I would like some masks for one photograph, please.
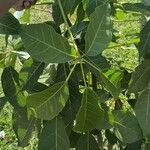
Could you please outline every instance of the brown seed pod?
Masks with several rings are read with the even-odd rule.
[[[29,8],[37,2],[37,0],[22,0],[18,2],[14,5],[14,8],[18,11],[20,11],[24,9],[28,9]]]
[[[23,6],[25,9],[30,7],[31,5],[30,1],[28,0],[29,1],[24,1],[23,4]]]

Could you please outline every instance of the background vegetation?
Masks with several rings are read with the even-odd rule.
[[[140,90],[137,88],[132,87],[134,92],[128,94],[128,86],[131,82],[130,79],[135,70],[143,61],[145,59],[150,58],[148,53],[139,51],[141,39],[141,30],[145,28],[145,26],[149,20],[150,14],[150,1],[130,0],[110,0],[111,8],[111,18],[113,22],[113,27],[112,31],[113,33],[112,40],[109,44],[108,47],[103,50],[102,55],[107,61],[107,63],[100,60],[100,67],[111,82],[122,90],[117,98],[114,96],[110,96],[112,88],[110,90],[103,88],[103,85],[98,83],[98,90],[97,94],[102,102],[102,108],[103,106],[103,101],[109,107],[110,111],[115,110],[119,110],[121,114],[113,114],[116,122],[118,121],[121,125],[116,124],[112,127],[109,127],[111,121],[109,111],[108,112],[108,122],[103,123],[105,127],[104,127],[90,131],[90,134],[94,136],[98,144],[100,149],[132,149],[149,149],[149,135],[145,136],[139,138],[133,130],[131,126],[134,125],[134,118],[129,116],[125,118],[127,122],[130,122],[130,125],[121,122],[124,115],[121,111],[128,113],[134,114],[134,107],[137,100],[137,95],[147,87],[146,86]],[[0,86],[0,92],[1,96],[0,105],[1,109],[0,114],[0,131],[4,131],[5,135],[4,138],[0,138],[0,150],[16,150],[27,149],[32,150],[37,149],[38,137],[39,136],[37,131],[40,123],[39,119],[36,123],[36,128],[33,132],[29,145],[25,145],[19,144],[24,148],[18,147],[18,138],[24,138],[17,135],[15,129],[12,125],[16,120],[11,118],[14,114],[14,107],[7,96],[6,91],[4,95],[4,87]],[[4,68],[11,66],[18,72],[26,65],[33,64],[32,60],[27,59],[28,55],[24,52],[24,47],[20,38],[17,34],[12,36],[3,34],[0,37],[0,72],[4,74]],[[53,1],[49,0],[40,0],[35,6],[28,10],[21,12],[15,12],[13,9],[9,11],[23,24],[35,24],[52,21],[54,17],[52,13],[54,9],[52,5]],[[44,90],[46,85],[47,86],[53,85],[58,74],[57,65],[55,63],[47,65],[44,69],[40,71],[38,82],[43,84],[38,91]],[[83,17],[84,10],[82,10],[82,4],[80,9],[75,9],[75,11],[72,15],[68,14],[68,16],[72,24],[76,22],[88,21],[87,13]],[[84,71],[85,77],[89,85],[93,85],[93,80],[87,66],[83,65],[83,69],[76,68],[75,70],[79,78],[82,78],[81,72]],[[72,45],[66,25],[62,24],[60,27],[63,36],[65,36]],[[73,132],[70,138],[76,138],[71,140],[71,144],[73,149],[79,136],[77,133]],[[79,81],[81,82],[80,87],[80,93],[83,94],[85,83],[84,78]],[[68,117],[65,113],[70,113],[70,109],[66,106],[62,115],[66,115]],[[27,112],[32,116],[34,114],[32,109]],[[82,37],[81,33],[76,36],[74,34],[74,38]],[[97,75],[93,74],[93,70],[92,74],[97,83]],[[25,95],[31,94],[28,90],[23,93]],[[69,128],[72,125],[68,124],[67,132],[71,132]],[[76,150],[81,150],[80,145],[77,145]],[[146,33],[142,35],[148,34],[150,30],[148,28]],[[32,67],[32,69],[37,66],[36,62]],[[22,78],[23,80],[25,75],[22,72]],[[90,150],[98,150],[95,148],[90,148]],[[67,122],[70,118],[63,119]],[[118,129],[119,132],[115,131],[114,127]],[[126,126],[124,130],[120,126]],[[94,142],[91,139],[92,147]],[[107,70],[107,65],[109,65],[109,70]],[[83,137],[82,141],[87,139]],[[2,30],[0,26],[0,34]],[[29,62],[25,62],[26,58]],[[71,29],[72,33],[75,30]],[[58,77],[58,82],[61,77]],[[106,66],[102,65],[106,63]],[[149,115],[149,112],[145,115]],[[139,73],[137,69],[137,74]],[[134,76],[132,80],[134,81]],[[141,84],[142,81],[138,83]],[[6,80],[7,75],[5,77]]]

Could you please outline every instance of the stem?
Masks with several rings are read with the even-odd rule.
[[[102,135],[101,131],[97,136],[97,139],[99,147],[102,149],[103,145],[102,147],[103,144]]]
[[[78,48],[76,44],[76,42],[70,29],[69,23],[67,18],[65,14],[60,0],[58,0],[58,2],[61,12],[62,15],[67,28],[69,34],[71,38],[71,40],[76,51],[77,56],[80,56],[80,54],[78,50]],[[86,80],[84,74],[83,66],[81,61],[80,60],[81,70],[82,74],[84,83],[87,88]],[[77,64],[75,64],[67,78],[66,81],[68,81],[76,65]]]
[[[147,13],[141,12],[143,13],[139,12],[128,10],[122,9],[124,10],[118,10],[121,12],[131,13],[137,15],[143,16],[146,15],[150,15]]]
[[[101,73],[102,73],[102,70],[99,68],[98,68],[96,64],[93,65],[92,63],[87,61],[87,60],[84,59],[85,62],[95,69]],[[94,62],[93,61],[93,63],[94,63]]]
[[[34,4],[36,5],[51,5],[55,3],[53,2],[43,2],[39,3]]]
[[[70,34],[71,40],[73,44],[76,51],[76,53],[79,57],[80,55],[78,51],[78,47],[77,46],[74,38],[69,26],[69,24],[67,20],[67,18],[65,14],[60,0],[57,0],[61,11],[61,13],[63,17],[65,23],[67,27],[68,33]]]
[[[87,132],[87,146],[88,150],[89,150],[89,132]]]
[[[87,86],[86,79],[85,78],[83,66],[82,62],[80,63],[82,75],[85,86],[86,88]]]
[[[67,83],[70,78],[77,64],[74,64],[74,65],[69,74],[67,78],[66,77],[66,81]]]
[[[50,11],[47,11],[43,9],[33,8],[35,7],[31,8],[35,10],[35,11],[39,11],[47,13],[50,13]]]
[[[96,76],[92,73],[91,72],[92,78],[92,86],[94,91],[98,90],[97,89],[97,83]]]
[[[138,42],[131,42],[127,43],[120,44],[106,48],[109,49],[115,48],[123,46],[128,46],[132,44],[138,44]]]
[[[133,22],[138,21],[140,20],[112,20],[115,22]]]
[[[115,102],[115,110],[120,110],[122,107],[122,103],[120,99],[117,99]]]

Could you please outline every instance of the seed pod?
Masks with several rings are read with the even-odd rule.
[[[24,1],[23,4],[23,6],[25,9],[30,7],[31,5],[30,1],[28,0],[29,1]]]

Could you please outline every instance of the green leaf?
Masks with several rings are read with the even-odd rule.
[[[33,88],[35,84],[39,78],[43,71],[45,66],[46,65],[42,62],[33,61],[32,59],[29,59],[25,61],[21,70],[19,74],[19,77],[22,82],[23,86],[23,89],[25,89],[29,91],[31,91]]]
[[[114,114],[114,122],[113,122],[116,129],[116,135],[118,138],[120,140],[125,143],[132,143],[142,139],[143,138],[141,129],[136,118],[133,114],[127,112],[119,111],[115,111]]]
[[[145,150],[149,150],[150,148],[150,136],[149,134],[146,138],[145,146]]]
[[[150,53],[150,22],[149,20],[141,31],[140,34],[140,42],[139,45],[140,43],[139,47],[140,53],[145,54],[146,53]]]
[[[146,143],[145,146],[145,150],[149,150],[150,148],[150,144],[148,143]]]
[[[91,63],[99,69],[103,71],[108,71],[106,70],[110,69],[110,65],[109,62],[107,62],[106,58],[102,57],[104,56],[98,55],[97,56],[91,57],[87,57],[86,60]],[[88,64],[89,69],[98,77],[99,77],[99,71],[96,69],[95,69],[89,65]]]
[[[33,107],[35,109],[36,115],[37,118],[45,120],[51,120],[55,117],[61,112],[65,105],[67,100],[68,100],[69,94],[68,87],[66,83],[65,82],[62,82],[55,84],[47,89],[41,92],[35,93],[31,95],[27,98],[27,106],[29,107]]]
[[[150,75],[150,60],[146,60],[134,70],[136,71],[134,72],[133,72],[131,80],[129,87],[129,91],[132,92],[137,92],[141,91],[148,86],[148,85],[150,81],[149,79]]]
[[[25,23],[30,23],[31,13],[30,12],[31,10],[30,9],[26,9],[23,14],[19,20],[20,20]]]
[[[0,34],[6,34],[11,35],[18,34],[20,27],[19,21],[10,13],[6,13],[6,15],[0,19]]]
[[[98,55],[94,57],[88,57],[86,63],[87,61],[87,64],[89,68],[92,72],[93,73],[94,73],[98,81],[102,82],[103,86],[105,86],[105,87],[111,94],[114,98],[118,98],[120,91],[120,81],[122,78],[122,72],[120,71],[115,71],[111,70],[109,71],[110,66],[104,57],[102,57],[99,55]],[[107,72],[106,72],[108,69],[108,73],[111,73],[111,76],[108,76]],[[116,82],[115,80],[116,78]],[[105,72],[107,73],[104,73]]]
[[[142,146],[143,142],[142,140],[138,141],[135,141],[137,142],[127,144],[126,149],[127,150],[136,150],[134,149],[139,150],[140,150]],[[144,150],[146,150],[145,148]],[[149,149],[148,148],[148,150],[149,150]]]
[[[57,117],[52,120],[47,122],[44,127],[40,136],[38,146],[38,150],[69,150],[70,148],[69,144],[69,140],[66,133],[64,123],[63,123],[61,118]]]
[[[83,8],[83,4],[81,3],[80,3],[77,9],[77,22],[82,22],[84,20],[85,16],[85,12]]]
[[[108,106],[102,103],[101,105],[104,111],[104,114],[101,120],[101,122],[100,120],[96,127],[96,129],[100,130],[104,129],[108,129],[112,128],[112,126],[110,123],[112,118],[113,119],[112,113],[110,112],[109,107],[106,107]]]
[[[61,13],[61,11],[59,7],[58,0],[56,0],[54,4],[53,5],[53,13],[52,11],[53,18],[55,22],[58,26],[62,24],[63,22],[64,24],[64,20],[63,17]],[[72,9],[74,5],[75,0],[60,0],[60,1],[62,5],[62,7],[66,16],[69,14]]]
[[[105,131],[105,135],[108,140],[108,141],[111,145],[115,145],[113,144],[117,143],[118,140],[114,133],[112,132],[108,129]]]
[[[86,41],[85,48],[86,54],[89,56],[95,56],[101,53],[102,53],[103,50],[106,49],[111,40],[112,36],[112,31],[111,33],[112,25],[110,17],[110,6],[107,4],[103,5],[102,5],[96,8],[95,12],[90,16],[90,23],[87,29],[87,31],[85,37],[85,43]]]
[[[94,12],[96,7],[98,7],[98,6],[103,4],[106,0],[82,0],[82,2],[86,11],[87,15],[90,16],[90,14]]]
[[[149,87],[147,88],[142,92],[138,98],[138,99],[135,106],[135,110],[136,118],[137,118],[141,128],[142,128],[143,134],[145,136],[146,136],[150,135],[150,89]]]
[[[129,83],[131,79],[132,74],[125,70],[124,69],[123,76],[123,77],[121,81],[121,88],[124,89],[128,89]]]
[[[107,90],[102,89],[98,89],[97,91],[96,89],[96,92],[99,97],[101,103],[105,103],[108,99],[109,101],[110,96],[109,92],[105,91]]]
[[[7,101],[7,99],[4,95],[4,97],[0,97],[0,110],[2,110]]]
[[[55,76],[55,81],[54,79],[55,83],[65,81],[69,72],[69,70],[68,66],[69,68],[68,64],[58,64],[57,68],[57,72]]]
[[[67,62],[75,58],[74,53],[66,39],[55,32],[55,30],[50,26],[44,23],[42,24],[35,24],[24,26],[22,26],[20,34],[25,47],[27,52],[30,54],[32,58],[36,59],[39,61],[49,63],[62,63]]]
[[[69,89],[69,98],[62,112],[60,113],[62,114],[64,123],[67,125],[74,121],[74,120],[76,116],[76,114],[80,106],[81,96],[80,91],[79,93],[78,77],[76,73],[74,72],[73,72],[70,78],[68,83]],[[64,81],[66,78],[69,72],[70,72],[68,64],[59,64],[57,68],[57,73],[55,81],[56,82]]]
[[[69,106],[71,113],[71,115],[72,119],[76,119],[75,118],[80,106],[82,97],[81,93],[79,91],[79,86],[77,76],[74,74],[73,73],[71,79],[70,77],[69,86],[69,99],[70,97],[69,102]]]
[[[99,146],[98,145],[98,144],[93,136],[89,134],[85,134],[87,135],[82,135],[79,139],[77,143],[76,150],[100,150]]]
[[[74,131],[79,132],[84,132],[89,131],[95,128],[96,126],[101,120],[103,116],[103,111],[99,103],[98,102],[99,99],[96,93],[92,90],[88,88],[84,90],[81,106],[77,114],[76,119],[76,124],[74,128]]]
[[[99,80],[102,82],[103,86],[105,86],[105,87],[110,93],[114,98],[118,98],[118,97],[120,93],[120,89],[110,80],[109,79],[105,74],[103,71],[108,70],[109,66],[107,62],[106,64],[106,60],[103,59],[103,57],[99,57],[98,56],[94,57],[88,57],[86,61],[85,59],[86,65],[87,63],[89,67],[90,65],[90,70],[92,70],[98,79]]]
[[[145,14],[150,15],[150,7],[143,5],[145,4],[139,3],[124,3],[122,4],[123,8],[123,9],[126,13],[126,11],[139,12]]]
[[[16,108],[22,106],[24,107],[26,104],[26,97],[22,91],[21,92],[21,87],[19,81],[19,76],[17,72],[11,67],[6,67],[3,71],[1,78],[2,85],[3,91],[6,97],[12,106]]]
[[[32,130],[33,132],[35,122],[35,118],[31,117],[33,118],[28,119],[27,112],[28,111],[24,108],[22,108],[20,109],[14,110],[12,118],[13,120],[13,130],[14,130],[18,140],[18,145],[22,147],[25,147],[29,145],[29,142],[32,135]]]
[[[48,86],[39,82],[36,82],[34,85],[34,86],[31,92],[34,92],[32,93],[36,92],[40,92],[47,89],[48,87]]]
[[[104,73],[100,73],[100,77],[102,81],[102,83],[105,87],[110,93],[114,98],[118,98],[118,97],[120,93],[120,89],[117,87],[115,85],[107,76],[106,77]]]
[[[150,1],[149,0],[145,0],[143,1],[145,6],[150,6]]]
[[[116,88],[117,87],[119,89],[120,89],[121,83],[121,81],[123,77],[123,72],[119,70],[111,69],[108,70],[108,71],[104,73],[107,78],[108,78],[110,82],[114,84]]]
[[[81,34],[85,32],[86,32],[87,27],[89,23],[89,21],[83,21],[78,23],[77,23],[71,27],[71,31],[73,35],[75,38],[80,38],[78,39],[82,38]],[[81,19],[81,18],[80,17],[80,19]]]
[[[79,139],[82,134],[78,133],[77,133],[72,130],[70,135],[69,138],[70,144],[70,148],[75,148]]]
[[[50,27],[54,27],[52,28],[57,32],[55,33],[61,34],[61,30],[59,26],[56,25],[54,21],[49,21],[45,22],[46,24],[52,26]]]

